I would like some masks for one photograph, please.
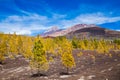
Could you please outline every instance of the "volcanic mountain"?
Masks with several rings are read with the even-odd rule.
[[[106,39],[110,38],[111,39],[120,38],[120,32],[118,31],[111,30],[104,28],[102,28],[97,26],[95,27],[90,27],[77,30],[73,32],[68,33],[66,36],[68,38],[74,38],[72,37],[81,38],[88,38],[92,37],[99,38],[106,38]]]
[[[78,24],[76,25],[63,30],[56,28],[58,27],[53,27],[43,34],[44,37],[50,36],[50,37],[65,36],[68,38],[74,38],[72,37],[83,38],[95,37],[102,38],[100,37],[107,38],[117,38],[115,37],[120,38],[120,32],[118,31],[111,30],[97,26],[93,24],[88,24],[90,25],[86,24]]]
[[[48,36],[54,37],[67,35],[68,33],[73,32],[77,30],[89,27],[94,27],[96,25],[92,24],[89,25],[85,24],[78,24],[76,25],[66,29],[59,29],[56,27],[52,27],[52,28],[48,30],[44,33],[41,35],[45,37]]]
[[[53,27],[49,29],[42,34],[40,35],[44,37],[50,36],[50,35],[55,33],[58,32],[62,31],[62,29],[59,29],[59,28],[55,26],[56,27]],[[51,37],[52,37],[52,36],[51,35]]]

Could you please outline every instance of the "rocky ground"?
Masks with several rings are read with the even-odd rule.
[[[112,54],[110,56],[102,54],[99,54],[94,51],[82,51],[84,54],[82,56],[78,56],[78,53],[81,51],[79,50],[75,50],[74,49],[73,54],[75,58],[76,63],[76,67],[70,70],[68,75],[67,73],[66,75],[66,70],[62,65],[58,57],[53,60],[55,61],[50,63],[50,69],[46,72],[44,72],[41,76],[37,76],[36,72],[31,70],[29,66],[28,61],[27,61],[21,56],[15,59],[6,59],[5,64],[1,65],[3,66],[3,70],[0,70],[0,80],[120,80],[120,51],[113,51],[109,52]],[[90,56],[92,55],[95,56],[95,60],[94,62],[94,57]]]

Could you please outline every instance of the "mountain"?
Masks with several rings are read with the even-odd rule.
[[[59,28],[55,26],[51,28],[46,31],[45,32],[45,33],[55,31],[59,30]]]
[[[68,38],[74,38],[72,37],[81,38],[88,38],[92,37],[99,38],[108,38],[106,39],[111,38],[109,39],[114,38],[120,38],[120,32],[118,31],[111,30],[104,28],[102,28],[97,26],[95,27],[90,27],[77,30],[73,32],[71,32],[66,35],[64,35]]]
[[[54,34],[53,33],[61,31],[63,29],[59,29],[59,28],[55,26],[56,27],[53,27],[49,29],[42,34],[40,35],[44,37],[50,36],[50,34]]]
[[[51,28],[43,34],[43,37],[53,37],[62,36],[66,36],[68,38],[74,38],[72,37],[81,38],[87,38],[91,37],[102,38],[120,38],[120,32],[118,31],[111,30],[97,26],[98,25],[91,24],[87,25],[89,24],[78,24],[76,25],[63,30],[56,28],[58,27],[53,27]]]
[[[64,30],[58,29],[57,28],[53,29],[53,28],[47,31],[46,33],[42,34],[44,37],[48,36],[55,37],[59,36],[63,36],[71,32],[73,32],[80,29],[90,27],[94,27],[96,25],[92,24],[89,25],[85,24],[78,24],[76,25],[71,27]]]

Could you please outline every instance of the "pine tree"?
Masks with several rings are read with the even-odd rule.
[[[5,59],[5,55],[6,47],[3,41],[0,41],[0,64],[1,62],[2,64]]]
[[[73,48],[77,49],[78,47],[79,49],[79,41],[75,36],[72,40],[72,44]]]
[[[3,34],[0,36],[0,63],[3,63],[5,59],[5,56],[9,55],[8,54],[7,48],[7,44],[8,36]]]
[[[89,43],[87,42],[90,42],[86,39],[83,40],[85,48],[86,49],[88,49]]]
[[[33,58],[30,63],[32,68],[36,68],[38,70],[38,74],[40,74],[40,71],[47,71],[49,67],[46,54],[44,48],[44,47],[41,41],[39,40],[37,40],[34,45],[33,50]]]
[[[14,34],[9,37],[10,38],[8,44],[9,50],[8,48],[9,53],[9,57],[12,58],[16,58],[18,54],[18,51],[17,48],[18,50],[17,46],[18,48],[17,41],[17,36],[15,32]]]
[[[22,54],[23,52],[23,42],[21,38],[23,36],[17,36],[16,41],[16,45],[18,53],[18,54]]]
[[[79,45],[81,50],[86,50],[87,48],[85,45],[84,40],[80,40]]]
[[[67,69],[67,73],[69,73],[69,68],[71,68],[75,67],[75,63],[74,58],[72,54],[72,46],[70,42],[66,39],[64,39],[62,44],[61,45],[61,53],[62,51],[61,56],[62,63]]]
[[[26,59],[31,60],[32,57],[33,59],[33,55],[32,51],[34,43],[34,42],[31,37],[24,37],[23,41],[24,39],[23,44],[24,44],[23,47],[23,54],[22,54]]]
[[[44,44],[43,44],[47,53],[55,54],[53,53],[55,53],[55,51],[56,46],[53,39],[49,38],[48,38],[44,40]]]

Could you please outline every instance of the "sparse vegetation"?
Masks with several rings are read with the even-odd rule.
[[[79,52],[75,54],[79,57],[80,57],[84,55],[84,52],[82,51],[87,51],[87,50],[91,51],[95,51],[97,55],[106,55],[110,57],[111,58],[113,54],[111,54],[111,51],[116,51],[120,50],[120,41],[119,39],[115,40],[113,40],[97,39],[89,38],[91,39],[80,39],[74,38],[71,40],[68,39],[64,37],[50,38],[43,38],[39,36],[35,37],[31,37],[25,36],[16,35],[15,32],[13,35],[9,34],[10,35],[6,34],[0,33],[0,63],[2,64],[6,58],[9,58],[16,59],[18,55],[20,55],[26,59],[30,65],[30,67],[35,71],[36,69],[38,74],[42,73],[42,71],[46,71],[50,69],[52,67],[49,67],[51,62],[52,63],[56,61],[53,60],[56,58],[60,58],[60,61],[62,65],[66,68],[68,74],[71,68],[75,68],[76,66],[76,61],[73,55],[73,50],[82,50]],[[94,54],[90,54],[90,56],[94,63],[95,63],[96,59],[96,57]]]
[[[40,39],[39,39],[36,41],[35,42],[33,49],[33,54],[30,56],[34,56],[33,57],[30,62],[30,66],[34,69],[37,69],[39,75],[41,72],[42,71],[47,71],[49,67],[47,59],[47,56],[45,52],[44,47]]]

